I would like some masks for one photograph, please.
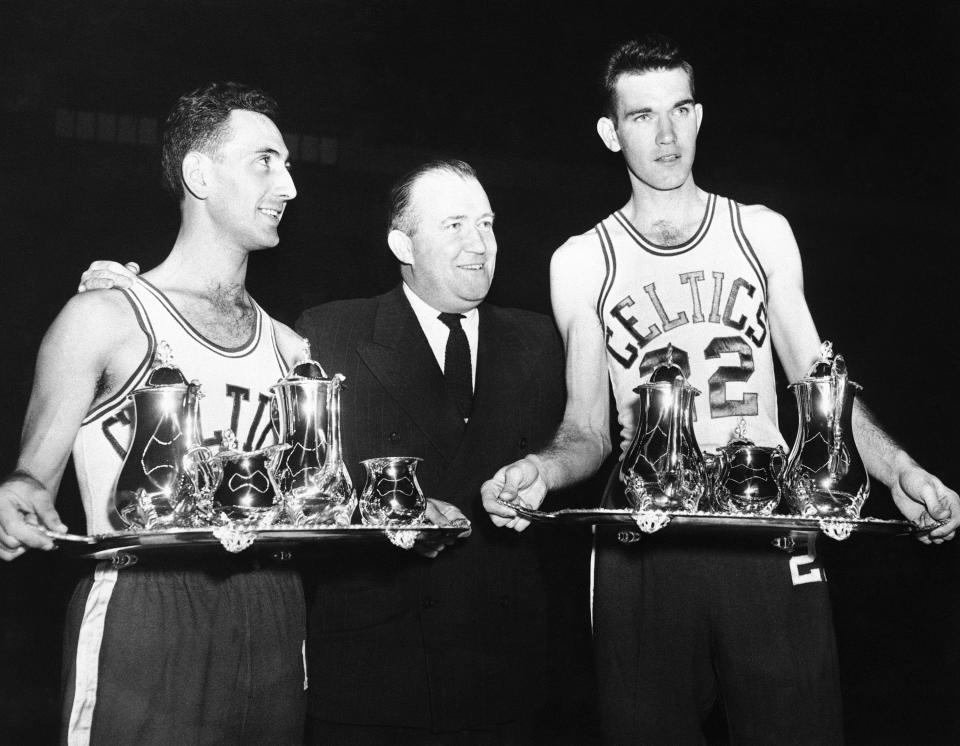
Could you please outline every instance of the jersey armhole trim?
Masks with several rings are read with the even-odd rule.
[[[115,394],[90,411],[81,423],[81,427],[85,426],[114,410],[119,402],[126,398],[131,391],[144,379],[146,372],[153,360],[156,350],[156,339],[151,325],[138,298],[127,289],[120,289],[131,306],[138,324],[146,337],[148,344],[146,353],[130,376]]]
[[[767,302],[768,294],[766,274],[743,228],[739,204],[728,198],[728,203],[731,219],[731,226],[736,240],[740,249],[758,277],[765,302]]]
[[[603,310],[616,277],[616,257],[611,239],[606,227],[602,221],[595,228],[599,241],[605,265],[605,276],[597,299],[596,310],[597,317],[602,329],[606,329],[603,317]]]

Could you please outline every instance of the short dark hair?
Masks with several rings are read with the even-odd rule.
[[[183,159],[189,151],[198,151],[214,155],[228,133],[227,120],[232,110],[247,110],[262,114],[276,121],[278,111],[277,102],[264,91],[234,82],[213,82],[183,95],[179,98],[165,121],[162,137],[162,165],[165,187],[180,201],[185,195],[181,170]]]
[[[464,179],[478,179],[475,170],[464,161],[455,159],[430,160],[405,174],[390,190],[389,201],[388,230],[399,230],[411,237],[416,230],[417,218],[412,207],[412,191],[417,181],[427,174],[434,172],[444,172],[457,175]]]
[[[678,46],[672,39],[660,34],[649,34],[637,40],[632,40],[622,44],[609,55],[602,80],[602,112],[605,117],[616,118],[616,85],[619,77],[625,74],[638,74],[658,70],[682,69],[688,74],[691,96],[695,95],[694,73],[692,65],[687,61]]]

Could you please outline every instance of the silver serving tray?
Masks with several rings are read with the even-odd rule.
[[[753,532],[774,535],[788,535],[799,533],[820,532],[838,540],[844,539],[854,532],[895,535],[917,535],[932,530],[936,525],[920,528],[906,520],[892,520],[867,517],[856,519],[815,518],[782,514],[764,515],[694,511],[655,511],[641,512],[622,509],[567,509],[550,512],[536,510],[512,503],[505,503],[523,517],[539,523],[570,526],[583,525],[610,525],[631,526],[646,534],[663,530],[670,532],[704,533],[708,531]]]
[[[333,541],[391,543],[405,549],[410,549],[418,539],[437,541],[455,538],[469,528],[468,524],[442,527],[432,524],[418,524],[400,527],[357,525],[302,528],[283,526],[260,529],[248,529],[229,526],[213,528],[177,528],[158,531],[131,531],[88,535],[62,534],[46,531],[47,535],[54,539],[56,544],[74,556],[98,560],[109,560],[121,555],[142,556],[146,554],[175,553],[179,555],[196,550],[218,552],[222,555],[241,552],[251,547],[272,552],[302,548]]]

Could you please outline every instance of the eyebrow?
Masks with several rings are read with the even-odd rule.
[[[466,220],[470,217],[462,213],[461,215],[454,215],[446,216],[443,220],[444,222],[448,221],[457,220]],[[492,218],[495,217],[495,213],[491,211],[482,214],[478,217],[488,217]]]
[[[653,107],[642,107],[625,112],[622,116],[627,117],[634,116],[640,114],[653,112]],[[677,101],[672,105],[671,109],[675,109],[687,105],[695,105],[695,102],[693,98],[687,98]]]
[[[273,155],[283,160],[288,161],[290,156],[283,158],[281,152],[274,148],[269,146],[262,146],[254,151],[253,155],[257,156],[265,154]]]

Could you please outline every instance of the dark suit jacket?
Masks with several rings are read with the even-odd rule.
[[[543,690],[544,588],[539,569],[534,526],[522,535],[494,527],[481,505],[479,488],[497,469],[546,444],[561,419],[565,399],[563,349],[551,319],[537,313],[480,305],[478,356],[473,413],[466,429],[444,391],[442,373],[401,287],[378,297],[329,303],[304,312],[296,325],[329,375],[337,371],[347,376],[341,399],[343,451],[358,493],[363,487],[362,459],[390,455],[421,456],[417,476],[425,495],[455,503],[472,522],[473,534],[431,559],[387,545],[344,545],[314,558],[310,571],[317,574],[308,635],[311,718],[347,723],[456,730],[512,721],[535,708]]]

